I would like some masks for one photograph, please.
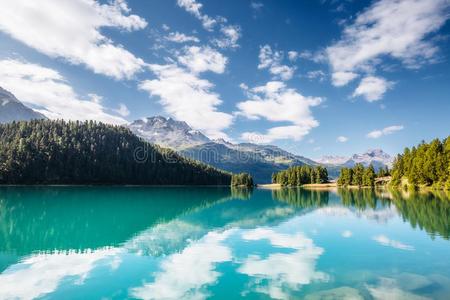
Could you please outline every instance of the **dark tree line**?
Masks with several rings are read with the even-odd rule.
[[[406,148],[403,153],[398,155],[394,163],[392,174],[392,185],[397,186],[402,184],[402,179],[407,179],[408,184],[414,187],[423,186],[431,186],[440,189],[446,189],[450,190],[450,137],[448,137],[442,141],[438,139],[435,139],[429,143],[422,142],[418,147]]]
[[[241,173],[237,174],[233,174],[231,180],[231,186],[239,186],[252,187],[254,184],[253,179],[250,174],[246,173]]]
[[[80,122],[73,122],[42,120],[34,120],[27,122],[16,122],[0,125],[0,183],[7,184],[137,184],[174,185],[185,184],[208,185],[229,185],[231,181],[231,174],[180,156],[173,151],[149,144],[136,136],[128,129],[124,127],[103,124],[92,121]]]
[[[328,173],[326,168],[321,166],[312,167],[305,165],[303,166],[299,166],[291,167],[286,170],[281,171],[272,175],[272,182],[279,184],[283,186],[300,186],[304,184],[319,183],[326,183],[328,180]]]
[[[343,186],[349,186],[349,185],[362,187],[363,186],[371,187],[375,186],[375,180],[377,176],[375,172],[374,168],[371,164],[367,167],[363,167],[365,166],[359,163],[352,168],[341,168],[340,175],[337,181],[338,185]],[[380,177],[386,176],[386,173],[389,174],[388,170],[383,170],[379,172]]]

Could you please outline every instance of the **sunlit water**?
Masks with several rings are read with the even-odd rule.
[[[366,190],[312,191],[298,189],[245,191],[222,188],[70,187],[0,187],[0,299],[122,299],[126,298],[149,299],[235,299],[243,297],[251,299],[304,299],[450,299],[450,200],[444,195],[417,195]]]

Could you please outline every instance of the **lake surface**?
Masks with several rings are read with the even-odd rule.
[[[0,299],[228,299],[246,298],[255,299],[450,299],[450,200],[443,194],[411,194],[396,192],[363,190],[313,191],[298,189],[266,190],[238,190],[226,188],[74,187],[1,187],[0,192]]]

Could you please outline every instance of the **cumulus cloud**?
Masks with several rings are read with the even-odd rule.
[[[358,72],[373,71],[377,65],[382,62],[383,57],[387,56],[399,60],[408,68],[418,68],[423,64],[435,61],[438,49],[430,35],[442,27],[450,16],[448,10],[450,3],[446,0],[381,0],[374,3],[357,17],[353,23],[344,28],[342,36],[340,40],[326,49],[326,54],[333,71],[332,79],[335,86],[342,86],[347,84],[356,77]],[[382,97],[386,87],[382,91],[365,98],[377,100]]]
[[[421,62],[428,61],[433,58],[437,50],[436,46],[427,38],[429,34],[435,32],[445,23],[449,16],[445,9],[449,7],[449,2],[445,0],[382,0],[375,3],[357,17],[353,24],[345,28],[342,39],[327,49],[328,58],[335,71],[349,71],[357,69],[368,63],[375,63],[377,58],[383,55],[388,55],[394,58],[399,59],[409,67],[418,67]]]
[[[211,71],[217,73],[223,73],[225,69],[228,59],[219,52],[207,46],[205,47],[192,46],[184,49],[184,53],[178,57],[178,61],[183,65],[189,68],[193,73],[199,73],[207,71]]]
[[[373,240],[382,245],[402,250],[412,251],[416,249],[413,246],[405,244],[401,242],[394,240],[388,238],[387,236],[383,235],[373,236]]]
[[[123,117],[127,117],[130,113],[129,109],[128,108],[125,104],[121,103],[119,103],[119,108],[115,110],[119,115]]]
[[[321,70],[315,70],[313,71],[308,71],[305,76],[307,78],[311,80],[315,80],[315,79],[321,82],[325,80],[326,74]]]
[[[213,43],[218,47],[221,48],[235,48],[239,47],[238,43],[237,43],[239,39],[241,36],[241,29],[239,26],[235,25],[222,25],[220,31],[223,35],[223,37],[221,38],[214,39]]]
[[[214,26],[218,23],[218,20],[207,15],[201,12],[203,5],[195,0],[177,0],[177,2],[178,6],[184,9],[188,12],[190,13],[202,22],[202,26],[208,31],[212,31]]]
[[[386,80],[384,78],[372,76],[368,76],[363,78],[353,93],[353,97],[361,96],[365,98],[368,102],[372,102],[380,100],[386,92],[386,91],[392,87],[393,83]]]
[[[165,111],[171,115],[176,119],[185,121],[191,126],[196,129],[204,131],[206,135],[212,138],[227,138],[227,135],[222,131],[231,125],[233,117],[229,114],[217,111],[217,107],[223,102],[218,94],[212,92],[213,84],[207,80],[199,78],[198,75],[188,71],[174,64],[166,65],[150,65],[150,69],[155,73],[158,79],[150,80],[146,80],[140,83],[139,88],[148,92],[154,96],[158,96]],[[206,70],[206,67],[199,69]]]
[[[214,28],[218,28],[222,36],[212,39],[211,43],[215,46],[221,48],[235,48],[239,47],[237,42],[241,36],[241,30],[240,26],[236,25],[229,25],[227,19],[221,16],[211,17],[206,14],[202,13],[203,4],[202,4],[195,0],[177,0],[178,6],[184,9],[195,17],[202,22],[204,29],[208,31],[213,32]]]
[[[353,72],[334,72],[332,75],[332,84],[337,87],[346,85],[347,84],[357,77],[359,75]]]
[[[248,95],[250,99],[236,104],[239,110],[238,114],[246,117],[250,119],[256,119],[263,118],[269,121],[276,122],[289,122],[293,125],[274,127],[269,129],[264,135],[256,132],[246,132],[241,135],[244,140],[258,135],[260,141],[265,143],[281,139],[290,139],[299,140],[309,133],[312,128],[316,127],[320,124],[313,116],[310,108],[319,105],[323,100],[318,97],[308,97],[301,94],[294,89],[286,87],[285,83],[278,81],[270,81],[266,85],[256,87],[248,90]]]
[[[392,125],[394,126],[389,126],[379,130],[376,130],[372,131],[367,134],[367,137],[370,138],[376,139],[386,135],[389,135],[396,132],[404,129],[404,126],[402,125]]]
[[[177,43],[195,42],[199,42],[199,40],[197,37],[193,36],[189,36],[182,33],[176,32],[170,32],[165,38],[166,40]]]
[[[57,71],[40,65],[12,59],[0,60],[0,85],[15,94],[17,98],[52,119],[87,120],[95,120],[107,123],[120,124],[128,122],[120,117],[108,113],[106,108],[102,106],[101,97],[95,94],[91,94],[84,98],[78,95],[69,84],[65,78]],[[121,112],[126,112],[122,107]]]
[[[294,74],[295,68],[287,66],[282,64],[283,56],[283,52],[279,51],[273,51],[269,45],[265,45],[260,48],[258,69],[268,69],[271,74],[278,78],[282,80],[288,80],[292,78]]]
[[[288,53],[288,57],[290,61],[296,61],[299,55],[300,54],[296,51],[289,51]]]
[[[136,73],[142,70],[145,65],[144,61],[137,57],[120,45],[116,44],[102,33],[101,29],[105,27],[116,28],[126,31],[131,31],[141,29],[147,26],[146,20],[136,15],[132,15],[125,1],[117,0],[104,5],[92,0],[56,1],[47,0],[37,1],[18,0],[13,2],[1,0],[0,7],[2,14],[0,21],[0,30],[29,46],[51,57],[61,58],[72,64],[81,64],[96,73],[106,75],[117,79],[130,78]]]
[[[338,142],[343,143],[347,142],[348,141],[348,137],[342,136],[338,136],[337,139]]]

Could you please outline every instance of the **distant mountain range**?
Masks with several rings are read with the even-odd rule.
[[[235,173],[242,172],[251,173],[256,183],[266,183],[271,182],[271,174],[292,166],[303,165],[322,165],[327,167],[330,177],[338,177],[341,167],[353,167],[357,162],[367,166],[372,163],[376,169],[387,166],[392,166],[393,158],[381,149],[369,150],[362,154],[355,154],[349,157],[339,156],[325,156],[317,160],[313,160],[302,156],[291,153],[273,145],[266,145],[247,143],[233,143],[223,140],[212,140],[201,132],[193,129],[185,122],[159,116],[136,120],[127,126],[133,133],[151,143],[175,150],[186,157],[197,160],[221,169]],[[46,119],[46,117],[21,103],[13,94],[0,87],[0,124],[14,121],[38,119]]]
[[[270,183],[272,173],[297,165],[322,165],[326,166],[331,177],[337,177],[342,167],[352,167],[357,163],[361,163],[366,166],[373,164],[376,170],[380,167],[391,166],[393,158],[380,149],[370,150],[362,154],[355,154],[350,157],[336,156],[325,156],[315,161],[305,157],[291,153],[273,145],[266,145],[247,143],[240,143],[236,144],[222,139],[218,140],[212,140],[200,132],[191,128],[187,123],[160,116],[154,116],[132,122],[129,127],[134,133],[152,143],[173,149],[185,156],[211,165],[218,168],[235,173],[242,172],[249,172],[253,177],[256,183]]]
[[[376,168],[388,166],[391,167],[393,162],[393,157],[386,153],[380,149],[371,149],[361,154],[355,154],[350,157],[338,156],[325,156],[315,161],[324,165],[337,166],[353,167],[356,163],[362,163],[365,167],[371,164]]]
[[[155,116],[132,122],[129,127],[134,133],[152,143],[171,148],[185,156],[211,165],[218,168],[235,173],[240,172],[249,172],[253,176],[255,183],[266,183],[271,182],[271,174],[285,169],[293,165],[317,165],[317,163],[307,158],[290,153],[276,146],[270,145],[261,145],[249,143],[243,143],[235,144],[222,139],[218,140],[211,140],[199,131],[194,130],[186,123],[159,116]]]
[[[6,123],[14,121],[26,121],[34,119],[47,119],[43,114],[37,112],[21,103],[13,94],[6,90],[0,87],[0,123]]]

